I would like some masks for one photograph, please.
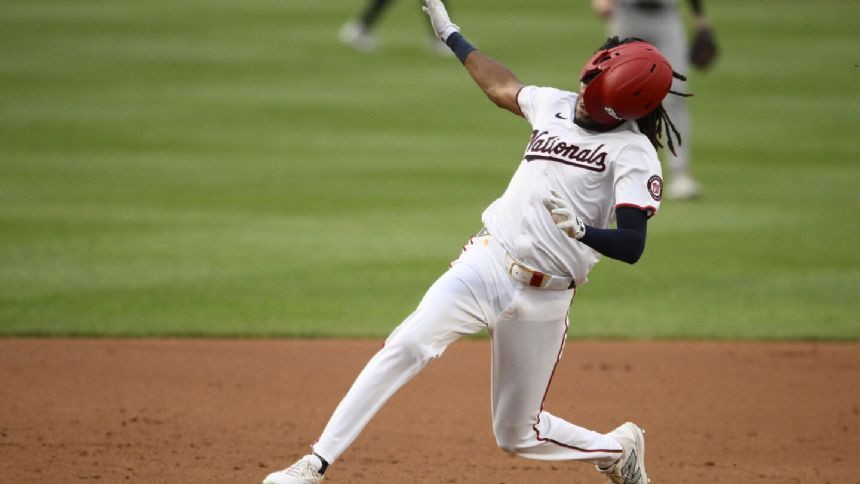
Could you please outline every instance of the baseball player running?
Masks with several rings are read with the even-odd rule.
[[[635,264],[645,247],[647,221],[659,208],[662,190],[661,168],[655,151],[665,130],[670,150],[677,135],[661,104],[674,78],[680,77],[656,48],[644,41],[609,39],[581,69],[579,93],[522,84],[508,68],[475,49],[450,20],[441,0],[424,0],[435,32],[452,50],[481,89],[496,105],[526,119],[532,126],[523,157],[505,192],[483,212],[484,229],[472,238],[458,259],[429,289],[414,312],[393,331],[382,348],[367,364],[334,412],[310,453],[288,468],[266,476],[264,484],[320,484],[328,468],[335,463],[386,401],[458,338],[488,329],[492,347],[492,425],[499,448],[525,458],[556,461],[569,460],[593,463],[609,484],[646,484],[644,431],[630,421],[606,434],[583,428],[550,413],[544,407],[544,398],[563,349],[568,328],[567,313],[577,288],[587,282],[587,274],[602,255]]]

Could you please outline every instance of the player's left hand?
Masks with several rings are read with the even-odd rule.
[[[422,9],[430,18],[433,29],[436,34],[444,43],[450,35],[455,32],[459,32],[459,27],[452,23],[445,7],[441,0],[425,0],[425,5]]]
[[[551,190],[550,195],[543,200],[544,207],[549,211],[554,223],[561,230],[569,237],[579,240],[585,235],[586,227],[580,218],[574,214],[571,208],[565,200],[555,190]]]

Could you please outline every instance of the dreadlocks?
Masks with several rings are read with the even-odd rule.
[[[678,131],[661,103],[658,107],[645,116],[636,120],[636,122],[641,132],[646,135],[654,147],[658,149],[663,147],[661,140],[663,132],[665,131],[669,150],[676,156],[675,145],[672,138],[673,133],[679,145],[682,143],[682,139]],[[691,96],[688,94],[681,94],[670,91],[670,93],[686,97]],[[678,77],[683,80],[683,76]]]
[[[646,115],[636,120],[636,122],[641,132],[647,136],[656,150],[663,147],[661,140],[665,131],[668,148],[675,156],[675,144],[673,141],[673,134],[676,139],[679,146],[682,142],[680,134],[671,120],[661,102],[656,108]],[[616,36],[607,39],[606,42],[597,50],[604,50],[628,43],[633,42],[643,41],[643,39],[632,37],[621,40]],[[672,71],[673,78],[684,81],[688,80],[685,75]],[[685,97],[689,97],[693,94],[682,93],[670,90],[669,94]]]

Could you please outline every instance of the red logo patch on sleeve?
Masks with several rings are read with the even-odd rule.
[[[648,179],[647,186],[648,190],[652,198],[656,201],[660,201],[662,196],[663,186],[663,182],[660,176],[654,175]]]

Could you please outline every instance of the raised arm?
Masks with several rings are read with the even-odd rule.
[[[460,32],[458,26],[452,23],[444,6],[440,0],[425,0],[424,10],[429,15],[434,31],[438,37],[448,45],[463,64],[479,88],[498,106],[523,117],[516,96],[523,85],[510,69],[504,65],[480,52],[466,40]]]

